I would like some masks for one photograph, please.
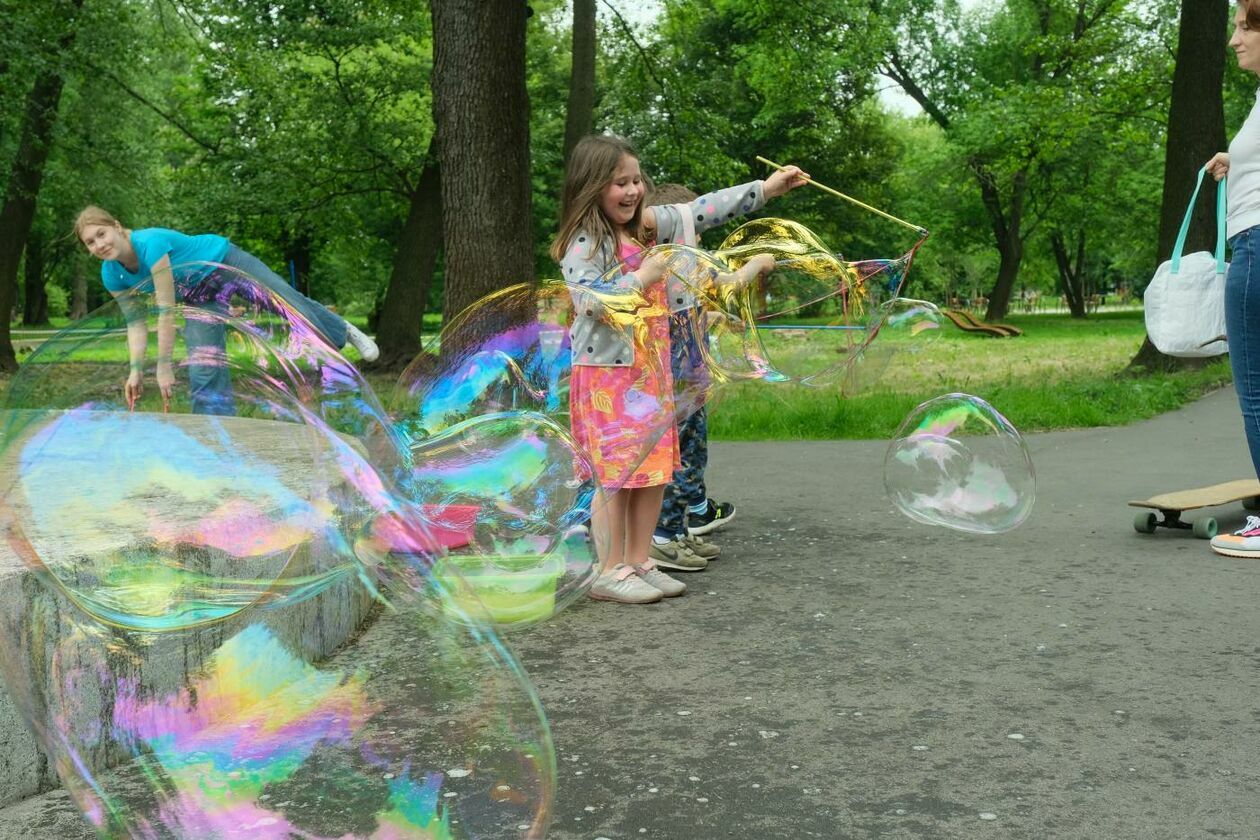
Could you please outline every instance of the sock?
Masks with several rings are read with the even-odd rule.
[[[688,506],[688,512],[697,515],[705,513],[708,509],[708,500],[707,498],[697,503]]]
[[[671,541],[672,537],[670,536],[662,536],[659,530],[653,533],[653,543],[657,545],[663,545]]]

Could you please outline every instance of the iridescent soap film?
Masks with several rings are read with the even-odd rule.
[[[968,532],[990,534],[1004,533],[1020,525],[1031,512],[1035,499],[1035,473],[1031,457],[1022,436],[1008,420],[982,398],[954,392],[922,403],[904,420],[886,451],[883,480],[889,497],[901,512],[915,521]]]

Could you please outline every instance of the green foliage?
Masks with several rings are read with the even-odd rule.
[[[677,181],[701,192],[769,174],[754,158],[760,154],[783,163],[800,163],[815,178],[878,206],[889,202],[885,176],[896,168],[896,141],[882,112],[872,101],[874,55],[870,41],[857,35],[870,11],[861,2],[832,4],[838,16],[847,16],[850,25],[834,29],[822,26],[810,4],[766,4],[726,0],[709,4],[666,2],[663,15],[641,45],[623,37],[612,39],[600,87],[603,92],[596,124],[631,138],[639,148],[645,169],[658,181]],[[852,257],[886,255],[898,228],[818,192],[800,191],[766,209],[765,215],[787,215],[814,228],[830,246]]]
[[[571,66],[570,22],[566,14],[569,4],[561,0],[531,3],[536,13],[529,23],[527,37],[527,87],[531,107],[530,120],[533,196],[533,220],[536,276],[542,278],[557,277],[557,270],[548,250],[559,224],[559,202],[564,170],[563,152],[567,97]]]
[[[638,145],[651,176],[704,190],[768,174],[755,155],[801,164],[818,180],[932,230],[911,277],[910,294],[938,300],[987,294],[997,270],[992,218],[981,201],[974,166],[985,166],[1005,195],[1020,172],[1029,178],[1021,284],[1044,295],[1058,296],[1049,233],[1087,230],[1087,280],[1095,289],[1143,285],[1152,272],[1178,4],[1169,0],[1018,0],[961,7],[953,0],[848,0],[774,4],[754,0],[662,0],[660,16],[629,31],[600,4],[596,129],[622,132]],[[57,134],[37,209],[49,286],[67,290],[84,276],[94,305],[102,300],[96,265],[67,235],[74,214],[87,202],[103,204],[133,226],[159,224],[228,234],[282,272],[296,249],[309,249],[313,295],[354,316],[369,314],[383,294],[408,202],[430,149],[432,40],[426,3],[401,0],[86,0],[70,54],[53,50],[65,0],[0,0],[0,162],[12,160],[23,100],[36,73],[58,63],[68,69]],[[546,249],[557,223],[570,43],[567,0],[533,0],[528,35],[534,242],[539,276],[555,276]],[[808,188],[775,202],[763,212],[801,220],[846,257],[894,256],[913,240],[902,228]],[[876,94],[893,52],[946,122],[892,112]],[[1231,134],[1254,103],[1254,79],[1232,67],[1226,73],[1226,114]],[[430,307],[440,311],[440,262]],[[1077,32],[1080,9],[1090,24]]]
[[[283,273],[291,252],[304,244],[312,253],[314,295],[353,312],[368,312],[384,288],[407,203],[425,161],[432,132],[427,77],[432,60],[427,11],[403,0],[307,0],[282,5],[260,0],[88,0],[74,58],[76,69],[63,96],[62,133],[47,171],[37,224],[51,234],[50,282],[68,288],[75,273],[97,270],[94,263],[85,267],[63,239],[77,210],[88,202],[104,205],[131,227],[155,225],[224,233]],[[99,283],[88,285],[99,301]]]
[[[70,302],[68,292],[59,286],[47,285],[46,290],[48,301],[48,312],[50,319],[55,318],[65,318],[68,313]]]
[[[959,200],[952,205],[936,201],[936,215],[957,231],[946,234],[951,255],[963,259],[981,246],[995,247],[994,218],[1008,224],[1019,199],[1024,217],[1020,234],[1025,246],[1023,285],[1053,293],[1056,275],[1047,235],[1058,231],[1072,238],[1079,230],[1088,230],[1087,284],[1097,289],[1145,282],[1153,267],[1162,175],[1164,125],[1172,73],[1170,44],[1175,44],[1175,6],[1162,2],[1024,0],[983,6],[961,15],[946,1],[916,11],[897,1],[883,4],[896,38],[889,43],[888,71],[921,87],[920,99],[945,137],[948,152],[936,157],[953,176],[938,173]],[[1000,205],[987,208],[980,204],[976,170],[991,180]]]

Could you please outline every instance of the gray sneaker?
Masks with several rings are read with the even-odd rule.
[[[708,561],[716,559],[721,555],[721,549],[716,545],[709,542],[703,537],[687,535],[682,537],[682,541],[692,552]]]
[[[708,561],[694,552],[682,541],[676,539],[660,545],[654,539],[649,548],[649,557],[661,567],[677,571],[687,572],[700,571],[707,567]]]
[[[599,575],[589,591],[589,597],[599,600],[605,600],[635,604],[652,603],[662,599],[663,595],[661,590],[651,585],[637,575],[634,568],[625,564],[618,564],[606,573]]]
[[[686,592],[686,585],[660,571],[653,560],[648,560],[647,562],[635,568],[635,572],[639,578],[661,592],[665,598],[681,596]]]

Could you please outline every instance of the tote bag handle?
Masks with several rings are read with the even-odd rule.
[[[1215,255],[1218,274],[1224,274],[1226,269],[1224,256],[1225,250],[1226,217],[1227,203],[1227,176],[1217,184],[1217,204],[1216,209],[1217,235]],[[1195,187],[1174,245],[1171,261],[1171,275],[1179,274],[1181,258],[1191,222],[1192,213],[1207,169],[1206,165],[1199,171]]]

